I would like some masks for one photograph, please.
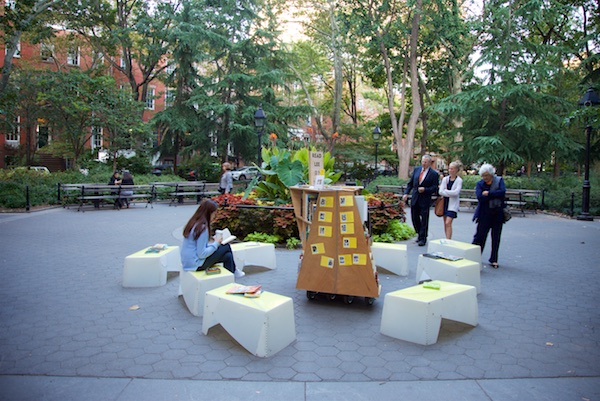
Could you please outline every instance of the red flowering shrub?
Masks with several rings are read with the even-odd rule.
[[[243,238],[250,234],[255,232],[278,235],[284,244],[289,237],[298,237],[298,231],[293,210],[262,208],[256,205],[256,199],[243,199],[242,195],[224,194],[211,198],[221,206],[213,215],[212,225],[216,228],[229,228],[231,232],[239,238]],[[255,207],[239,207],[242,205],[257,206]]]
[[[293,209],[286,209],[268,208],[257,205],[256,200],[251,198],[245,199],[240,195],[224,194],[211,198],[221,206],[213,215],[212,227],[220,229],[229,228],[231,232],[239,238],[244,238],[249,234],[256,232],[279,236],[283,244],[289,238],[299,238],[298,229]],[[405,222],[404,203],[392,193],[387,192],[367,195],[372,234],[376,235],[385,233],[388,227],[389,222],[393,220]],[[243,207],[244,205],[255,206],[257,207]],[[288,204],[283,206],[292,206]]]
[[[390,221],[395,220],[399,220],[404,223],[406,220],[404,209],[404,204],[401,199],[395,196],[390,192],[384,192],[365,196],[368,202],[371,225],[371,231],[373,235],[385,233]]]

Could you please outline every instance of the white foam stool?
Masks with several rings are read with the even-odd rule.
[[[230,244],[237,270],[243,271],[245,266],[259,266],[271,269],[275,269],[276,265],[275,248],[273,244],[256,242],[242,242]]]
[[[152,287],[165,285],[167,278],[167,272],[172,271],[181,271],[181,265],[179,246],[168,246],[167,248],[156,253],[146,253],[149,247],[127,256],[124,261],[123,278],[122,283],[123,287]]]
[[[478,308],[475,287],[442,281],[433,281],[440,285],[440,290],[428,289],[420,285],[388,293],[385,297],[381,321],[380,332],[385,335],[399,339],[423,345],[429,345],[437,342],[442,319],[447,319],[475,326],[478,324]]]
[[[441,280],[468,285],[476,287],[478,295],[481,291],[480,270],[479,263],[466,259],[461,259],[454,261],[430,258],[419,254],[416,275],[416,282],[422,281],[424,277],[436,280]],[[424,272],[427,276],[422,276]]]
[[[217,264],[222,269],[220,274],[207,275],[205,271],[183,271],[180,276],[181,288],[184,301],[190,312],[195,316],[202,316],[204,311],[204,305],[205,295],[207,291],[220,287],[227,284],[234,283],[234,275],[222,266],[222,264]]]
[[[482,265],[481,252],[480,246],[458,241],[446,239],[437,239],[428,242],[427,253],[439,252],[460,257],[479,263],[481,269]]]
[[[265,291],[257,298],[248,298],[238,294],[226,294],[226,290],[232,286],[227,285],[206,292],[202,331],[206,336],[210,328],[219,324],[241,345],[255,356],[262,357],[272,356],[292,343],[296,338],[293,302],[291,298]]]
[[[371,250],[375,264],[375,265],[383,268],[391,272],[401,276],[407,276],[409,272],[407,246],[404,244],[397,244],[374,242],[371,246]]]

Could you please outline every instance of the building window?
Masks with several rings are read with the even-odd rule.
[[[125,69],[126,67],[125,59],[126,58],[122,57],[120,59],[120,68]]]
[[[45,146],[49,143],[51,139],[49,134],[49,130],[47,126],[45,125],[38,125],[38,149],[39,149]]]
[[[165,96],[165,107],[172,107],[174,102],[175,96],[175,90],[173,89],[166,89]]]
[[[40,56],[42,61],[46,61],[49,62],[53,61],[53,57],[54,47],[52,44],[43,43],[43,41],[40,46]]]
[[[169,76],[173,75],[176,69],[176,65],[171,59],[169,62],[168,60],[168,64],[165,68],[165,73]]]
[[[92,61],[93,65],[103,65],[104,63],[104,55],[101,51],[97,51],[95,49],[92,53]]]
[[[149,110],[154,110],[155,106],[154,107],[155,93],[155,88],[153,87],[149,87],[147,91],[146,98],[146,104],[145,108]]]
[[[80,54],[79,49],[78,47],[74,47],[69,49],[67,55],[67,64],[69,65],[78,66],[80,63]]]
[[[21,56],[21,45],[20,40],[17,44],[17,48],[13,56],[13,58],[20,58]],[[8,52],[8,46],[6,46],[5,49],[5,54],[9,53]]]
[[[10,132],[6,133],[6,140],[7,142],[11,142],[13,144],[18,144],[20,140],[20,116],[16,116],[14,126]]]
[[[92,150],[99,149],[103,148],[102,147],[103,141],[103,131],[101,127],[92,127],[91,131],[92,135],[91,140],[91,146]]]

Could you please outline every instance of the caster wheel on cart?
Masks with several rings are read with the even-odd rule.
[[[314,300],[316,296],[316,292],[311,291],[307,291],[307,293],[306,294],[308,299],[313,300]]]
[[[336,294],[328,294],[328,297],[330,301],[331,301],[335,300],[336,296]]]
[[[373,304],[375,300],[375,298],[367,297],[365,299],[366,304],[369,305],[373,305]]]
[[[354,296],[346,296],[345,299],[345,303],[348,304],[352,304],[354,301]]]

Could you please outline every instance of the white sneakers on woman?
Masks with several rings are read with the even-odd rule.
[[[234,277],[237,278],[241,278],[245,276],[245,273],[242,271],[238,269],[237,268],[234,272]]]

